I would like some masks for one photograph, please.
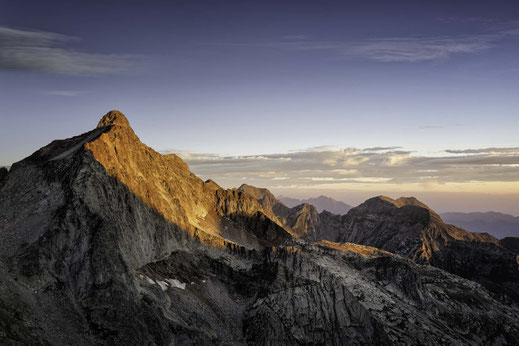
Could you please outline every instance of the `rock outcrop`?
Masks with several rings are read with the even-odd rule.
[[[175,155],[162,155],[141,143],[121,113],[113,110],[102,118],[96,129],[70,139],[55,141],[12,166],[0,190],[0,344],[13,345],[289,345],[312,344],[332,345],[443,344],[514,344],[519,338],[519,311],[516,305],[503,304],[479,284],[383,250],[358,244],[325,241],[314,243],[293,233],[297,225],[308,228],[310,224],[290,219],[291,211],[283,222],[276,213],[276,205],[239,190],[224,190],[212,181],[204,182],[191,173],[185,163]],[[323,226],[337,227],[343,220],[322,212],[318,218]],[[416,209],[411,214],[419,220],[428,219],[424,211]],[[308,207],[302,206],[295,213],[313,216]]]

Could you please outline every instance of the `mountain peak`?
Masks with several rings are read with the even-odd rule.
[[[393,208],[399,209],[405,207],[411,207],[409,206],[420,208],[426,211],[430,215],[432,220],[439,222],[443,222],[440,216],[433,210],[425,204],[420,201],[414,197],[401,197],[396,200],[386,196],[380,195],[381,196],[374,197],[367,200],[359,206],[360,210],[369,210],[372,212],[379,212],[383,210],[389,210]]]
[[[108,126],[117,126],[130,127],[130,125],[127,119],[124,115],[124,114],[119,111],[115,110],[111,110],[106,114],[102,117],[97,126],[98,128]]]
[[[238,190],[246,193],[258,200],[268,199],[273,201],[276,200],[276,199],[272,193],[266,188],[261,188],[246,184],[242,184],[238,189]]]
[[[403,207],[404,206],[414,206],[421,207],[428,210],[432,211],[429,207],[414,197],[400,197],[396,200],[386,196],[381,195],[370,199],[373,200],[381,200],[390,203],[399,208]]]

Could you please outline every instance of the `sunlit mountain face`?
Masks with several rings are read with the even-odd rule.
[[[78,1],[4,1],[0,11],[0,276],[0,345],[515,345],[519,339],[519,97],[519,5],[512,1],[360,2],[328,1]]]

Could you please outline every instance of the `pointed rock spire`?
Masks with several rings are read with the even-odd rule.
[[[98,128],[108,126],[117,126],[130,127],[130,125],[126,117],[121,112],[116,110],[112,110],[102,117],[97,126]]]

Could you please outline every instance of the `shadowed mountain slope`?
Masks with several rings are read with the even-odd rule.
[[[0,167],[0,185],[1,185],[3,181],[7,176],[8,172],[7,168],[3,167]]]
[[[508,237],[501,239],[499,242],[502,247],[506,248],[515,253],[519,255],[519,237]]]
[[[401,198],[394,200],[388,197],[380,196],[368,200],[359,206],[350,210],[343,220],[344,229],[337,241],[342,242],[350,242],[377,247],[384,250],[410,258],[419,263],[426,263],[446,270],[450,272],[478,282],[482,284],[504,299],[511,298],[517,302],[519,298],[519,275],[514,254],[508,250],[500,246],[498,240],[488,234],[471,233],[461,228],[444,223],[440,216],[422,203],[413,198]]]
[[[405,258],[377,249],[356,244],[314,243],[295,238],[267,206],[243,191],[224,190],[212,181],[203,182],[191,173],[185,163],[175,155],[161,155],[140,142],[122,114],[114,110],[103,117],[96,129],[70,139],[55,141],[12,166],[0,187],[0,345],[232,345],[371,344],[513,344],[519,337],[519,309],[502,304],[480,285],[435,268],[419,265]]]

